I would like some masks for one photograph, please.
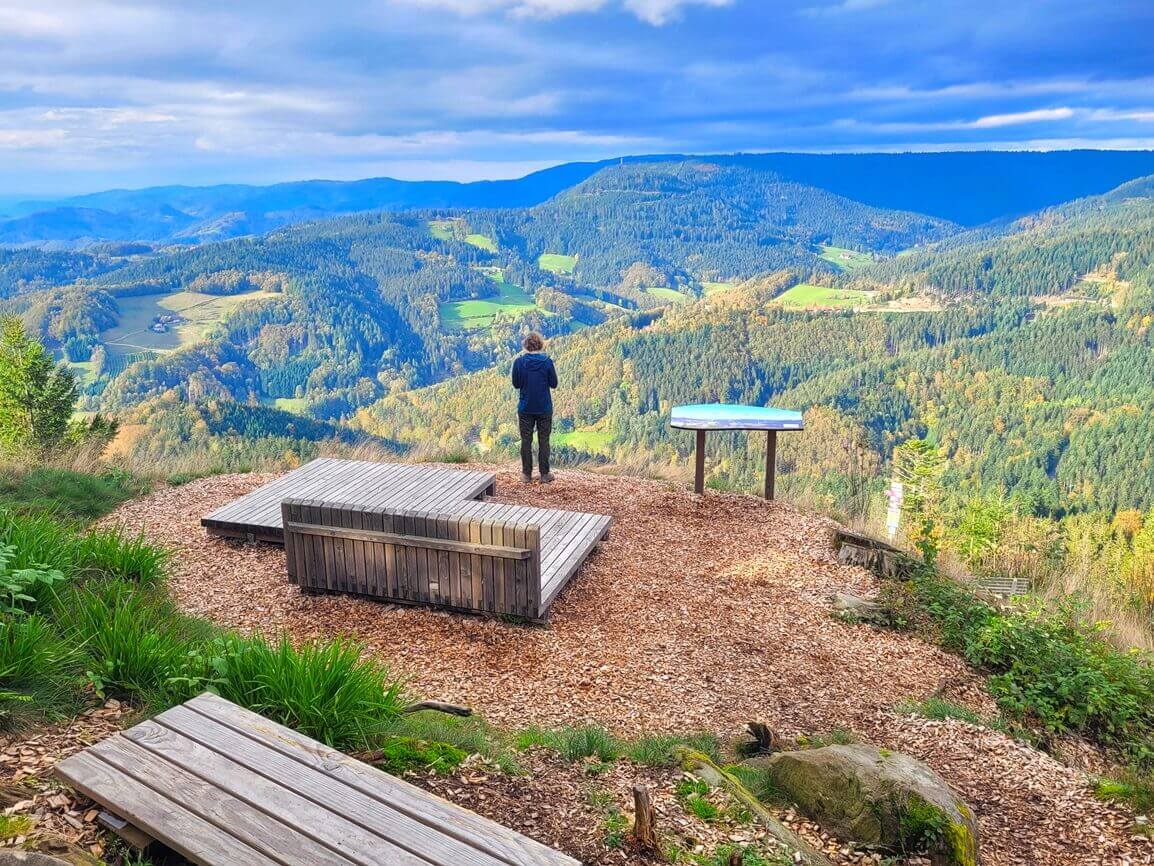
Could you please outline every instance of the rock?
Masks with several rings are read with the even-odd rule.
[[[892,617],[889,609],[873,600],[865,598],[846,592],[836,592],[831,597],[831,604],[835,615],[843,620],[858,622],[868,622],[880,625],[888,625]]]
[[[899,852],[925,851],[936,866],[975,866],[979,863],[977,823],[971,808],[939,777],[924,764],[908,756],[867,745],[854,744],[780,753],[748,760],[746,764],[766,770],[773,785],[792,800],[809,817],[835,836],[864,845],[877,845]]]
[[[0,851],[0,866],[73,866],[69,862],[47,855],[35,852],[15,850],[16,851]]]

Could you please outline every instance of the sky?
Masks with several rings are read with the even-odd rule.
[[[706,0],[135,0],[0,0],[0,199],[163,184],[262,183],[309,178],[471,179],[513,177],[560,162],[647,153],[716,153],[740,151],[883,151],[994,148],[1154,148],[1154,3],[1145,0]]]

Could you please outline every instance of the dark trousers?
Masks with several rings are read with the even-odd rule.
[[[523,473],[531,476],[533,467],[533,452],[532,443],[534,427],[537,431],[538,445],[538,460],[539,470],[542,475],[550,474],[550,439],[552,423],[552,414],[531,414],[518,412],[518,417],[521,442],[521,456]]]

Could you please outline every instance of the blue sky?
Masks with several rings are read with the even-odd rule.
[[[0,197],[170,183],[265,182],[316,177],[482,178],[515,176],[557,162],[639,153],[792,150],[888,150],[974,148],[1154,147],[1154,4],[1146,0],[1017,0],[967,0],[386,0],[307,2],[292,0],[0,0]]]

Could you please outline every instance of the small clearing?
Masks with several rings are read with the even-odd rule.
[[[690,300],[690,296],[680,291],[666,287],[649,287],[643,290],[653,296],[676,303],[682,303]]]
[[[561,274],[572,274],[576,266],[578,258],[576,255],[569,255],[549,253],[542,253],[538,259],[538,266],[543,270]]]
[[[873,293],[857,290],[828,287],[804,283],[794,286],[775,298],[773,302],[788,310],[847,310],[862,306],[873,297]]]
[[[286,582],[284,552],[277,546],[231,542],[205,536],[199,517],[272,479],[269,474],[210,477],[127,503],[105,520],[175,550],[171,590],[184,609],[229,627],[303,639],[349,635],[411,679],[412,689],[426,696],[470,705],[505,729],[595,722],[623,735],[707,731],[733,738],[750,719],[766,721],[787,738],[845,728],[867,741],[921,758],[955,787],[977,811],[985,866],[1151,863],[1153,843],[1130,838],[1128,814],[1093,798],[1089,776],[997,731],[957,720],[935,721],[901,714],[894,705],[939,694],[986,717],[994,711],[981,677],[959,658],[904,634],[839,621],[830,616],[829,594],[840,589],[866,595],[876,589],[876,578],[861,569],[839,564],[832,548],[830,521],[751,496],[708,492],[703,498],[670,483],[563,470],[553,485],[519,485],[513,465],[498,469],[498,501],[613,514],[613,531],[558,599],[546,629],[341,596],[305,597]],[[570,796],[536,796],[538,784],[479,770],[434,789],[523,830],[527,821],[555,829],[585,822]],[[630,863],[620,850],[587,862]]]
[[[494,269],[496,273],[486,272],[494,281],[498,289],[495,297],[440,303],[439,308],[441,323],[446,330],[471,330],[489,327],[498,314],[505,313],[515,314],[537,308],[535,300],[520,287],[505,281],[500,269]]]
[[[876,260],[870,255],[855,250],[827,245],[821,245],[820,258],[833,264],[841,270],[846,271],[858,270],[871,264]]]
[[[279,297],[277,293],[258,291],[229,295],[212,295],[189,291],[116,298],[120,313],[118,325],[101,333],[101,338],[112,358],[143,352],[159,352],[170,351],[203,341],[211,330],[230,312],[242,303],[272,297]],[[162,322],[167,316],[176,320],[168,323]],[[160,326],[164,330],[153,330]]]

